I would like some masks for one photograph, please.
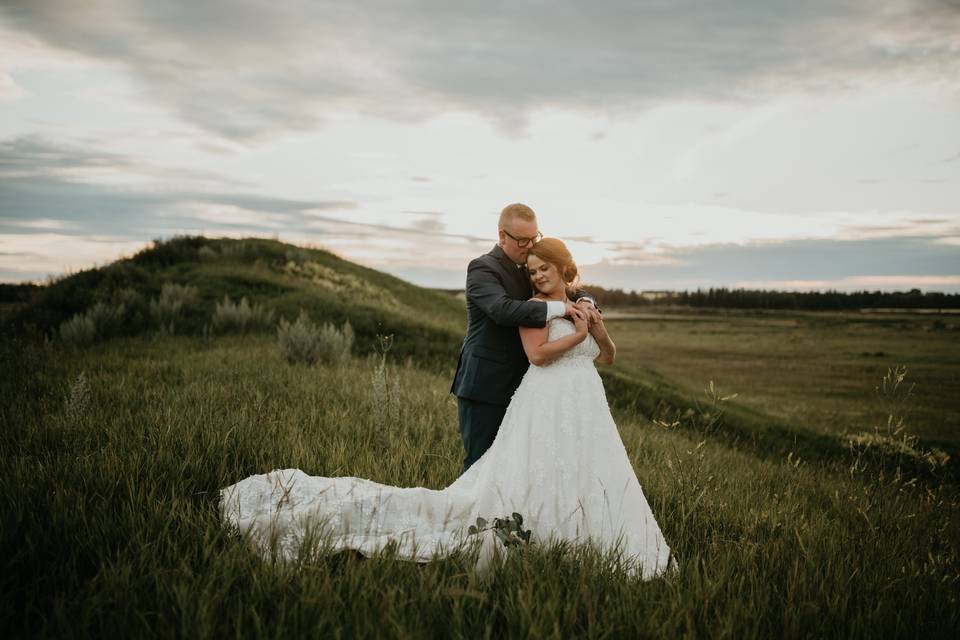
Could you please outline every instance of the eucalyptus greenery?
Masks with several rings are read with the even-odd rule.
[[[477,517],[475,525],[468,526],[468,535],[476,535],[486,530],[492,530],[505,547],[524,545],[529,544],[531,531],[522,529],[523,519],[521,513],[513,512],[511,516],[500,518],[494,518],[492,524],[488,526],[488,521],[482,517]]]

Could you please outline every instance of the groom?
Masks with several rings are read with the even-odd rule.
[[[465,449],[464,472],[480,458],[493,442],[510,400],[529,365],[519,335],[518,326],[543,327],[548,320],[570,314],[575,307],[586,314],[591,321],[598,316],[593,301],[584,291],[578,291],[575,296],[576,305],[557,301],[530,300],[533,292],[525,263],[528,251],[541,238],[534,210],[517,202],[504,208],[499,217],[499,241],[490,252],[470,261],[466,276],[467,329],[451,390],[458,398],[459,426]]]

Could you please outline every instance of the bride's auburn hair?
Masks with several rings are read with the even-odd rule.
[[[556,267],[566,287],[568,296],[574,293],[579,283],[579,273],[578,268],[565,244],[557,238],[547,237],[534,244],[528,251],[528,256],[533,255]]]

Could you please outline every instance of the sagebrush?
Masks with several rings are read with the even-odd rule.
[[[251,330],[272,327],[274,320],[274,311],[260,304],[251,304],[245,296],[239,302],[235,302],[225,295],[222,301],[217,303],[212,319],[213,330],[219,333],[232,332],[246,333]]]
[[[281,353],[289,363],[304,363],[310,365],[320,362],[339,364],[349,360],[355,337],[352,327],[348,321],[338,328],[328,322],[320,326],[313,323],[305,311],[301,311],[296,321],[291,323],[281,318],[277,330],[277,339]]]

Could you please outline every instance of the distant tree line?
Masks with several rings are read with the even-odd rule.
[[[582,287],[590,292],[601,306],[615,307],[665,305],[724,308],[785,310],[845,310],[890,308],[911,309],[960,309],[960,295],[940,292],[922,292],[919,288],[903,292],[863,291],[848,292],[834,291],[786,291],[718,288],[698,289],[694,291],[629,291],[590,284]],[[26,302],[44,287],[32,284],[20,284],[0,283],[0,306]],[[451,295],[463,295],[463,289],[435,289]]]
[[[905,292],[860,291],[850,292],[832,291],[787,291],[717,288],[699,289],[692,291],[663,291],[627,292],[621,289],[609,289],[594,285],[585,285],[601,306],[613,306],[679,305],[683,306],[750,309],[801,310],[845,310],[891,308],[918,309],[960,309],[960,295],[940,292],[923,292],[916,288]]]

